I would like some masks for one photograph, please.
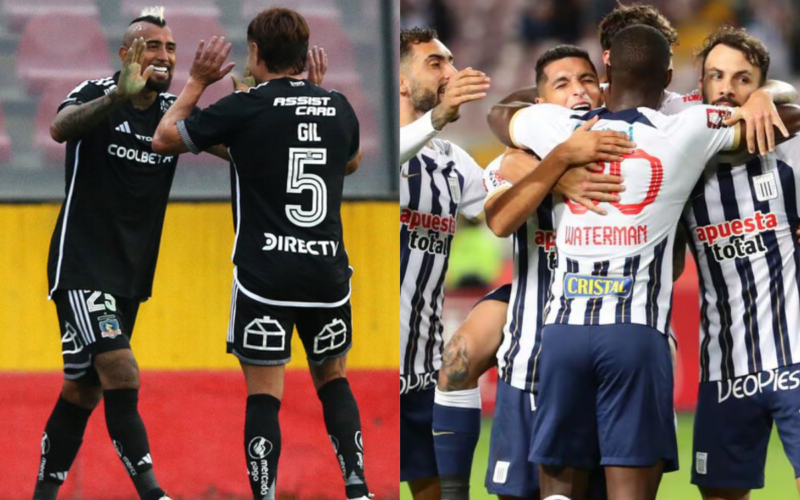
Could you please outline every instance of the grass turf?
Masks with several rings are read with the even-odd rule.
[[[701,498],[696,487],[690,484],[693,414],[679,414],[678,441],[681,467],[679,471],[665,475],[658,495],[658,500],[685,500]],[[754,490],[750,500],[769,500],[797,498],[793,469],[784,454],[777,432],[773,429],[766,465],[765,488],[760,490]],[[477,447],[473,463],[471,499],[476,500],[495,498],[487,493],[484,484],[488,454],[491,419],[484,419],[482,426],[481,438]],[[411,496],[406,485],[401,485],[401,500],[411,500]]]

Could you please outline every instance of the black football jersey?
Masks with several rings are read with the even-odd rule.
[[[345,97],[336,91],[328,91],[305,80],[279,77],[243,92],[236,92],[204,110],[178,123],[178,129],[185,144],[194,153],[220,143],[227,146],[231,159],[233,208],[236,233],[233,256],[238,283],[243,292],[265,303],[293,306],[331,305],[348,299],[351,272],[343,243],[340,211],[346,164],[359,152],[359,126],[354,111]]]
[[[177,156],[165,156],[152,152],[152,137],[160,120],[177,96],[162,92],[148,109],[138,111],[129,101],[120,106],[85,135],[67,142],[66,167],[66,195],[51,242],[48,266],[48,275],[51,294],[57,289],[92,289],[125,297],[145,299],[151,295],[152,286],[166,208],[177,162]],[[71,92],[59,107],[59,111],[69,105],[86,103],[109,93],[116,87],[118,73],[111,77],[83,82]]]

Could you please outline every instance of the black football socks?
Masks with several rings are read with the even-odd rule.
[[[109,434],[116,450],[139,495],[142,500],[157,500],[164,496],[164,492],[159,486],[153,471],[153,465],[146,430],[138,410],[138,389],[113,389],[104,391],[106,422]]]
[[[279,399],[267,394],[256,394],[248,396],[247,400],[244,443],[251,488],[254,500],[274,500],[278,461],[281,450],[281,435],[278,415],[281,403]]]
[[[34,500],[55,500],[60,487],[64,482],[82,443],[84,433],[92,410],[86,409],[69,402],[60,396],[47,423],[41,444],[41,457],[36,487],[34,493]]]
[[[345,480],[346,498],[351,499],[366,497],[369,493],[364,476],[364,454],[359,411],[348,382],[346,378],[337,378],[328,382],[318,390],[318,397],[322,403],[325,423]]]

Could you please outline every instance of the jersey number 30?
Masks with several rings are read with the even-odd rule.
[[[291,222],[300,227],[312,227],[318,225],[325,219],[327,212],[327,190],[325,182],[320,176],[304,171],[306,165],[325,165],[327,161],[327,151],[323,148],[289,148],[289,161],[286,192],[296,194],[306,191],[311,191],[311,208],[305,211],[300,204],[287,204],[285,208],[286,215]]]
[[[632,203],[610,202],[610,204],[618,209],[622,214],[629,215],[634,215],[638,214],[647,206],[654,202],[661,188],[663,181],[663,168],[661,160],[643,151],[637,149],[631,154],[622,156],[622,161],[634,159],[643,160],[648,162],[651,173],[651,178],[649,186],[644,199],[638,203]],[[587,208],[564,197],[564,199],[572,213],[577,214],[582,214],[588,212]],[[608,170],[608,174],[616,176],[621,176],[621,162],[610,162]],[[600,201],[592,201],[596,206]]]

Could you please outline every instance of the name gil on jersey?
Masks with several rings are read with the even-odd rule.
[[[165,156],[155,153],[143,151],[114,144],[109,144],[107,151],[109,155],[123,159],[134,160],[143,164],[151,164],[153,165],[172,162],[174,160],[174,156]]]
[[[591,298],[609,296],[625,298],[631,295],[633,285],[633,281],[631,277],[614,278],[615,277],[604,277],[566,273],[564,280],[564,284],[565,296],[569,298],[583,298],[587,297]]]
[[[642,245],[648,243],[648,227],[645,225],[637,225],[635,226],[589,226],[585,227],[567,226],[565,229],[565,240],[566,244],[576,246],[627,246]]]
[[[800,387],[800,370],[786,371],[779,373],[779,368],[748,375],[732,380],[721,380],[717,381],[718,389],[718,403],[721,403],[730,398],[741,399],[763,393],[765,389],[770,389],[774,392],[783,391],[794,390]]]
[[[273,106],[280,106],[297,107],[294,113],[298,116],[336,116],[336,108],[328,105],[331,98],[327,97],[297,96],[291,97],[276,97],[273,102]]]
[[[263,233],[266,239],[266,243],[262,249],[264,251],[271,251],[275,250],[289,253],[330,256],[335,256],[338,250],[339,242],[331,240],[306,240],[290,236],[276,235],[272,233]]]

